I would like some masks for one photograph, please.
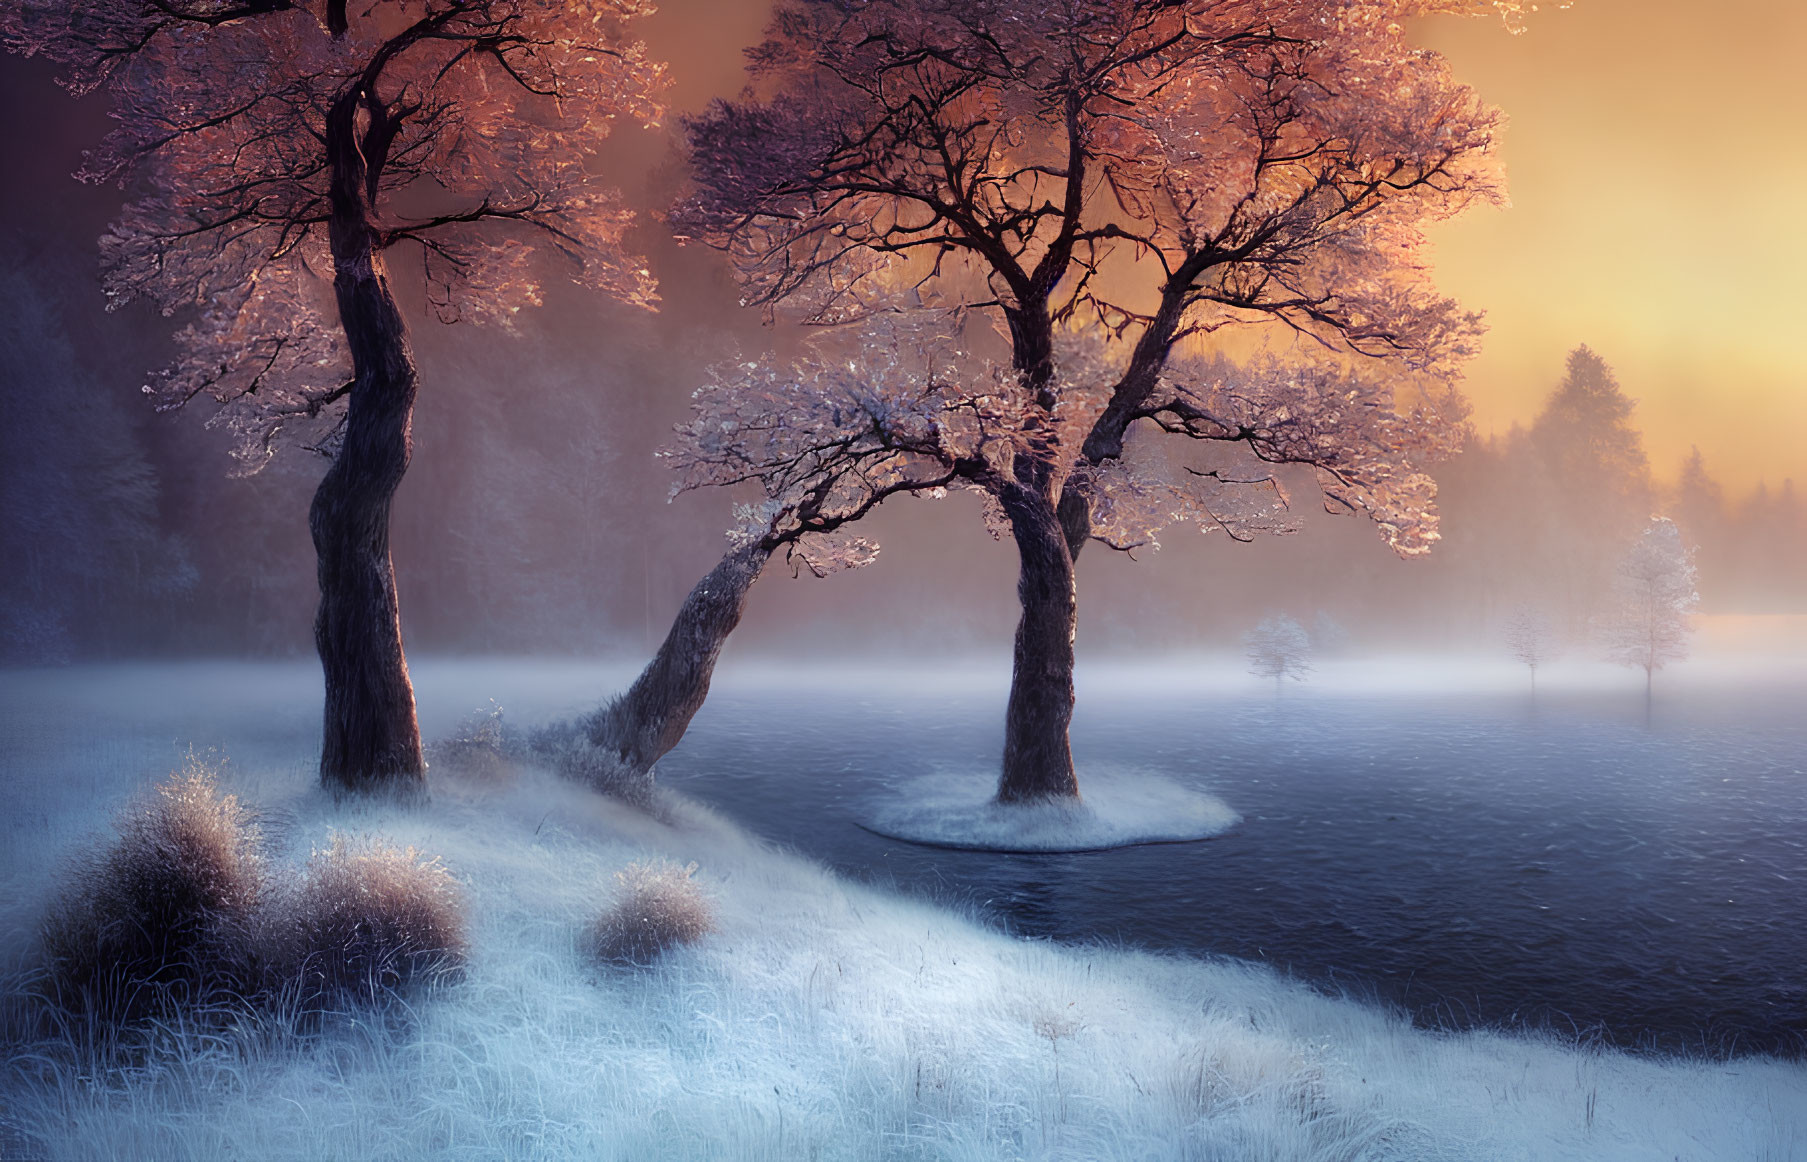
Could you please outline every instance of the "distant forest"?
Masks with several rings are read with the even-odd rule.
[[[1176,529],[1161,553],[1089,554],[1079,571],[1113,642],[1124,648],[1225,647],[1268,612],[1287,611],[1331,639],[1369,648],[1496,647],[1505,618],[1521,605],[1539,609],[1571,643],[1585,643],[1619,557],[1653,512],[1673,517],[1696,552],[1703,613],[1807,613],[1807,518],[1791,481],[1728,498],[1697,452],[1661,484],[1643,449],[1631,399],[1600,353],[1576,349],[1532,425],[1492,438],[1471,435],[1462,454],[1438,468],[1443,540],[1426,560],[1397,561],[1361,519],[1319,515],[1309,477],[1291,489],[1302,532],[1241,545]],[[415,338],[434,374],[416,424],[416,462],[398,501],[395,539],[409,647],[425,651],[639,655],[719,549],[724,497],[666,504],[669,481],[651,453],[682,415],[707,363],[767,337],[742,320],[718,326],[722,304],[685,323],[602,317],[588,304],[565,304],[513,342],[422,327]],[[92,273],[85,255],[29,253],[13,242],[0,265],[0,348],[7,423],[0,425],[0,526],[9,566],[0,577],[0,656],[18,664],[157,655],[300,655],[309,651],[315,589],[305,513],[321,460],[287,451],[257,476],[231,479],[226,437],[187,415],[156,416],[137,387],[159,361],[160,320],[114,318],[117,341],[94,340]],[[1010,554],[971,533],[976,521],[935,508],[955,500],[899,503],[877,523],[882,563],[852,576],[794,582],[775,566],[762,584],[741,648],[800,651],[854,640],[880,650],[994,648],[1014,625]]]

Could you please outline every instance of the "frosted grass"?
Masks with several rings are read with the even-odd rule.
[[[335,829],[416,846],[443,858],[472,900],[468,979],[384,1021],[356,1015],[309,1034],[281,1024],[163,1030],[156,1049],[102,1071],[54,1041],[8,1043],[0,1082],[0,1157],[60,1159],[872,1159],[1526,1160],[1787,1159],[1807,1157],[1807,1068],[1791,1062],[1660,1060],[1517,1036],[1427,1034],[1380,1010],[1315,994],[1253,966],[1013,940],[949,911],[852,884],[762,843],[694,804],[680,804],[668,826],[537,772],[479,783],[440,777],[426,809],[336,805],[310,789],[311,714],[289,714],[295,684],[243,669],[217,687],[211,732],[194,738],[232,755],[224,786],[265,811],[282,860],[298,860]],[[5,756],[3,787],[55,812],[58,828],[4,825],[5,942],[16,956],[69,836],[96,831],[131,789],[168,771],[148,764],[182,741],[122,708],[40,694],[9,700],[9,738],[32,733],[31,763]],[[591,968],[575,945],[624,865],[648,858],[690,863],[717,905],[717,932],[644,970]],[[80,767],[74,792],[32,783]],[[449,722],[469,705],[422,708]]]

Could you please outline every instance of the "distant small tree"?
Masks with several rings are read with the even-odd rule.
[[[1244,642],[1251,673],[1259,677],[1275,679],[1277,691],[1286,677],[1302,682],[1311,669],[1311,641],[1306,629],[1298,621],[1287,615],[1274,615],[1265,619],[1245,635]]]
[[[1684,545],[1675,522],[1663,517],[1654,517],[1619,565],[1615,587],[1616,604],[1602,631],[1608,659],[1622,664],[1644,668],[1646,675],[1646,700],[1648,705],[1655,672],[1667,663],[1684,659],[1688,653],[1688,636],[1692,629],[1692,614],[1699,600],[1696,588],[1697,573],[1690,550]]]
[[[1550,623],[1541,611],[1531,606],[1524,605],[1517,608],[1508,618],[1504,633],[1506,645],[1515,659],[1529,668],[1533,692],[1538,667],[1553,659],[1556,654]]]

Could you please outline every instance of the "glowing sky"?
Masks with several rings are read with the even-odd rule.
[[[1486,310],[1491,326],[1485,353],[1471,368],[1468,389],[1482,433],[1529,421],[1559,377],[1567,350],[1586,341],[1614,366],[1636,409],[1657,476],[1671,479],[1691,444],[1699,444],[1713,473],[1735,494],[1790,475],[1807,485],[1807,232],[1801,209],[1807,179],[1807,0],[1578,0],[1566,11],[1546,5],[1515,38],[1489,19],[1422,22],[1418,38],[1450,57],[1458,74],[1511,116],[1503,149],[1514,205],[1507,211],[1479,210],[1436,233],[1438,282],[1467,306]],[[645,31],[654,53],[674,62],[674,106],[690,111],[742,84],[739,49],[756,38],[770,6],[760,0],[665,0]]]
[[[1699,444],[1711,470],[1734,493],[1788,476],[1807,481],[1807,231],[1801,209],[1807,182],[1807,3],[1797,0],[1578,0],[1571,9],[1540,11],[1523,36],[1511,37],[1481,21],[1442,20],[1423,26],[1420,39],[1449,56],[1457,72],[1512,118],[1503,148],[1514,205],[1508,211],[1480,211],[1438,232],[1438,283],[1466,304],[1486,310],[1492,327],[1484,356],[1471,367],[1468,389],[1482,432],[1529,420],[1560,373],[1565,350],[1586,341],[1615,367],[1626,392],[1640,401],[1636,415],[1658,476],[1671,479],[1690,444]]]

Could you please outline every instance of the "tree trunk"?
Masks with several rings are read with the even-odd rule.
[[[1003,804],[1077,798],[1079,793],[1069,746],[1068,732],[1074,701],[1073,677],[1076,600],[1072,559],[1052,501],[1037,491],[1013,486],[1000,499],[1011,522],[1019,554],[1019,597],[1022,611],[1015,639],[1013,676],[1006,717],[1006,739],[997,798]]]
[[[1089,500],[1075,488],[1063,487],[1057,511],[1070,560],[1076,565],[1078,558],[1091,537],[1091,517]]]
[[[417,377],[404,321],[388,286],[367,199],[370,181],[358,140],[359,92],[343,95],[328,114],[327,151],[332,170],[330,235],[338,310],[354,364],[342,445],[314,495],[309,526],[317,554],[321,597],[315,636],[325,678],[324,730],[320,770],[323,783],[338,789],[415,791],[424,788],[424,766],[413,693],[404,656],[389,539],[390,504],[409,463],[411,414],[417,391]]]
[[[589,743],[620,768],[609,772],[588,772],[591,781],[647,777],[657,761],[677,745],[705,701],[720,652],[740,620],[752,586],[774,549],[758,541],[729,552],[688,594],[660,648],[628,691],[591,717],[583,726]]]
[[[1014,644],[1012,680],[1006,715],[1006,735],[996,801],[1007,804],[1079,799],[1079,792],[1067,736],[1074,702],[1073,676],[1076,609],[1073,560],[1056,506],[1058,475],[1053,460],[1025,452],[1017,456],[1009,478],[992,489],[1009,519],[1019,552],[1018,593],[1021,613]],[[1032,445],[1042,435],[1052,435],[1052,414],[1059,403],[1054,388],[1053,329],[1045,285],[1032,288],[1004,312],[1010,329],[1013,363],[1042,411],[1023,432]]]

